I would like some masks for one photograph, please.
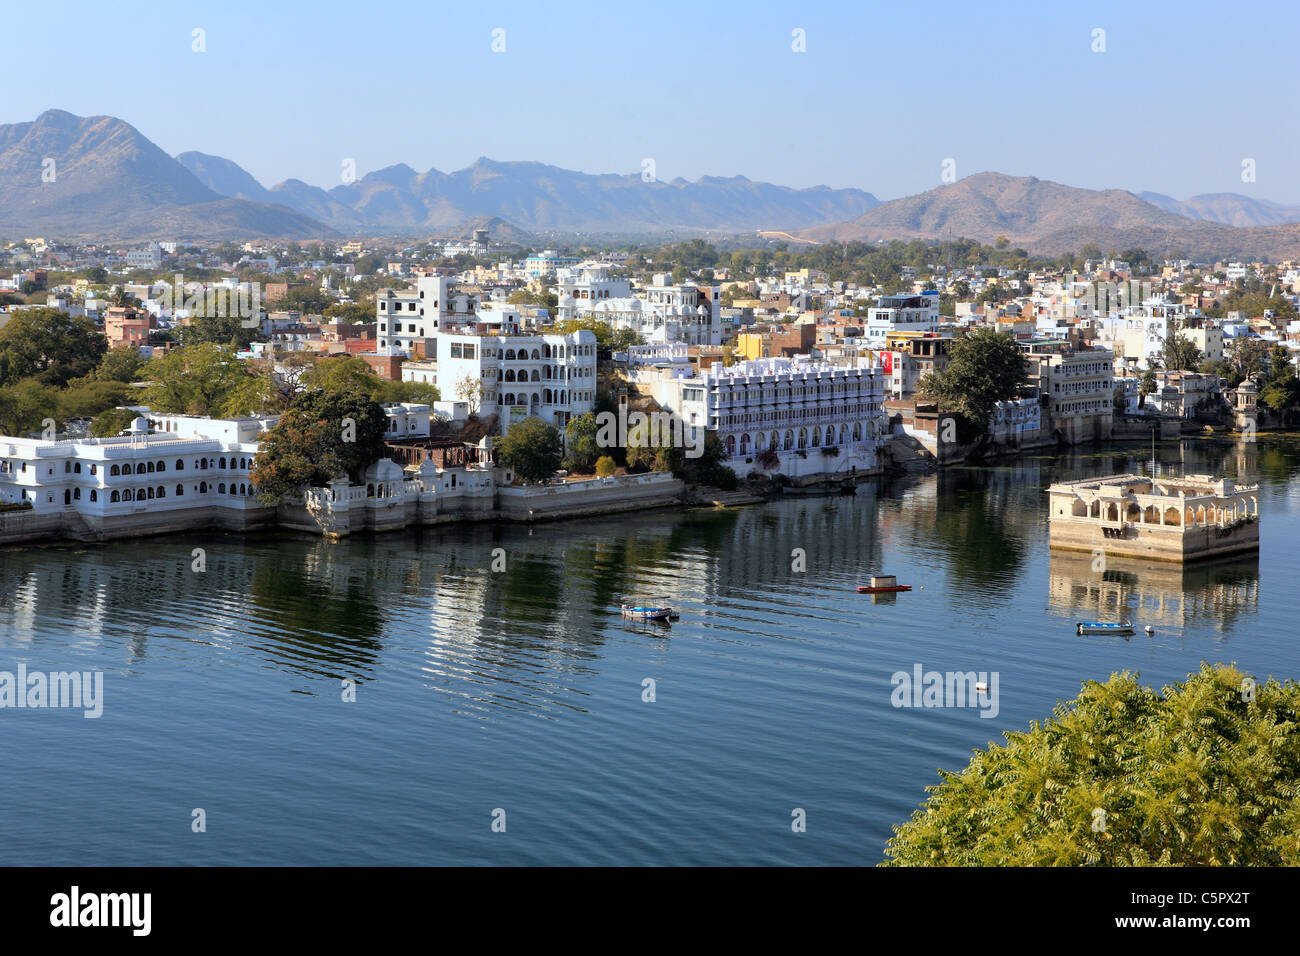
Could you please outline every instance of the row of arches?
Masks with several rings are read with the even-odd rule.
[[[110,467],[109,475],[112,476],[166,472],[166,461],[137,462],[134,466],[129,462],[119,465],[115,464]],[[226,469],[228,458],[223,457],[210,459],[205,457],[195,460],[193,467],[197,470],[202,470],[210,467]],[[253,466],[253,459],[244,457],[230,457],[228,467],[246,470]],[[177,459],[174,466],[175,471],[183,471],[185,467],[184,459]]]
[[[752,451],[771,450],[799,450],[810,447],[830,446],[863,440],[863,427],[861,423],[854,423],[851,428],[846,424],[841,424],[837,430],[835,426],[792,429],[783,431],[777,430],[767,433],[760,431],[754,434],[742,433],[738,441],[734,435],[728,435],[724,442],[729,456],[738,453],[744,456]]]
[[[1112,523],[1124,522],[1135,524],[1190,527],[1231,523],[1243,518],[1258,516],[1258,502],[1256,497],[1234,499],[1230,504],[1189,506],[1184,507],[1172,505],[1163,507],[1153,504],[1142,507],[1135,501],[1122,502],[1094,500],[1090,504],[1080,499],[1075,501],[1072,507],[1072,514],[1077,517],[1088,517]]]
[[[110,503],[140,501],[167,497],[166,487],[160,485],[156,487],[145,487],[134,489],[113,490],[109,499]],[[200,483],[194,490],[200,494],[206,494],[210,491],[229,496],[248,496],[255,493],[254,487],[245,483],[230,483],[228,487],[224,482],[212,485],[205,481]],[[175,497],[181,497],[185,493],[183,484],[176,484],[174,492]],[[91,488],[90,501],[97,501],[97,491]],[[65,491],[65,504],[69,501],[67,493]]]

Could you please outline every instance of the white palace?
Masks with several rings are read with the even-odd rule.
[[[771,358],[742,361],[728,367],[716,362],[709,371],[693,375],[689,367],[676,363],[637,370],[633,378],[687,425],[704,425],[718,434],[728,454],[727,464],[742,478],[752,471],[778,473],[797,480],[868,472],[878,468],[878,449],[889,437],[888,417],[884,407],[885,372],[877,365],[846,367],[800,358]]]

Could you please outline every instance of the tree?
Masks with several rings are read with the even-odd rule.
[[[1156,390],[1158,383],[1156,377],[1155,369],[1147,368],[1142,376],[1139,385],[1139,407],[1143,407],[1147,396]]]
[[[126,403],[133,390],[130,386],[122,382],[87,378],[72,381],[67,388],[56,394],[60,418],[91,418],[106,410]]]
[[[1025,865],[1231,865],[1300,865],[1300,737],[1293,730],[1300,701],[1300,685],[1273,681],[1257,685],[1234,666],[1202,664],[1200,672],[1158,693],[1127,672],[1112,675],[1106,683],[1085,682],[1077,699],[1055,707],[1051,721],[1031,723],[1029,732],[1005,732],[1006,745],[975,752],[967,768],[959,773],[941,771],[942,783],[928,788],[931,795],[885,847],[889,865],[958,866]]]
[[[1170,326],[1163,340],[1160,352],[1160,359],[1165,369],[1171,371],[1181,371],[1195,368],[1202,360],[1202,354],[1192,341],[1182,334],[1176,320]]]
[[[260,321],[255,325],[250,327],[245,325],[245,321],[252,321],[239,316],[218,314],[216,307],[211,307],[211,313],[192,316],[189,324],[180,328],[181,342],[186,345],[205,343],[213,343],[232,346],[239,350],[246,350],[249,346],[260,334]],[[226,311],[223,306],[220,311]]]
[[[928,373],[919,384],[918,390],[938,402],[944,408],[958,413],[978,435],[986,433],[996,402],[1014,399],[1028,380],[1028,363],[1013,336],[982,327],[956,338],[951,346],[949,364],[941,371]]]
[[[35,378],[43,384],[61,387],[70,379],[87,375],[99,364],[107,350],[107,339],[96,330],[92,321],[85,318],[73,318],[66,312],[51,308],[39,307],[23,310],[0,329],[0,385],[12,384],[27,378]]]
[[[112,381],[129,383],[137,380],[140,373],[147,363],[136,348],[131,346],[120,346],[108,350],[93,374],[96,379],[103,381]]]
[[[263,502],[274,503],[305,488],[322,486],[343,475],[355,484],[360,481],[364,470],[383,456],[387,419],[382,407],[361,392],[316,389],[298,396],[262,441],[256,465],[250,476]]]
[[[530,417],[510,427],[499,446],[499,458],[502,463],[513,470],[516,476],[527,482],[543,482],[551,478],[560,467],[562,450],[561,436],[558,429],[535,417]]]
[[[0,389],[0,434],[17,437],[44,427],[58,415],[58,394],[55,389],[33,378],[23,380]]]
[[[607,455],[602,455],[595,461],[595,473],[600,477],[608,477],[613,475],[616,467],[613,458]]]
[[[601,351],[622,350],[639,343],[640,339],[631,329],[614,329],[610,324],[591,315],[568,320],[556,324],[553,328],[554,334],[569,334],[582,330],[591,331],[596,337],[597,348]]]
[[[595,414],[589,412],[571,419],[566,426],[566,445],[567,455],[564,461],[564,467],[571,471],[585,473],[591,471],[601,453],[600,447],[597,441],[598,427]]]
[[[458,380],[454,387],[454,393],[457,399],[470,403],[471,413],[477,413],[484,391],[481,379],[467,373]]]
[[[340,356],[318,360],[302,374],[301,380],[304,388],[338,391],[358,391],[371,398],[378,389],[381,381],[368,364],[361,358],[354,356]]]
[[[268,402],[267,382],[237,357],[233,347],[204,343],[171,350],[152,359],[146,369],[150,381],[142,400],[154,411],[200,415],[230,416],[248,414],[259,410]]]

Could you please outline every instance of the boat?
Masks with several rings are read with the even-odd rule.
[[[888,593],[903,592],[912,590],[911,586],[898,584],[896,576],[890,575],[871,576],[869,585],[858,586],[856,590],[860,593]]]
[[[1077,622],[1077,629],[1078,635],[1091,634],[1132,634],[1134,630],[1133,625],[1128,620],[1120,622]]]
[[[653,606],[631,605],[623,604],[621,608],[623,617],[639,620],[664,621],[672,620],[676,616],[674,610],[668,606]]]

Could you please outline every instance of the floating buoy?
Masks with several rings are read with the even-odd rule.
[[[1154,626],[1148,625],[1144,627],[1145,634],[1152,635],[1154,632]]]

